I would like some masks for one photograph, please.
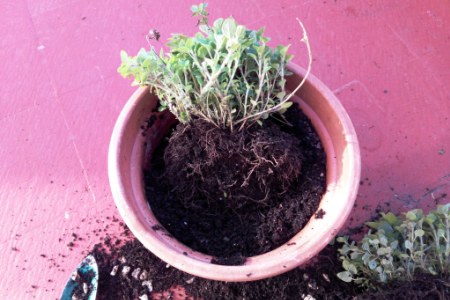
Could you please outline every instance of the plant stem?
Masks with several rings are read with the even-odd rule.
[[[299,85],[286,97],[279,103],[273,107],[271,108],[243,118],[237,121],[236,124],[238,124],[245,121],[249,119],[256,119],[262,115],[268,113],[276,112],[277,111],[281,109],[283,104],[292,98],[295,94],[304,84],[309,76],[311,70],[312,64],[312,57],[311,50],[306,30],[302,22],[298,19],[297,20],[303,31],[303,36],[302,40],[306,45],[308,53],[309,61],[307,70],[305,75]]]

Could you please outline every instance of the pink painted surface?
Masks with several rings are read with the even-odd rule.
[[[146,45],[144,35],[149,28],[158,27],[164,40],[172,32],[194,33],[195,29],[189,10],[192,1],[155,1],[23,0],[2,0],[0,4],[0,56],[2,64],[0,70],[0,156],[2,160],[0,171],[0,254],[0,299],[55,299],[59,297],[65,282],[86,251],[107,234],[119,235],[118,223],[111,222],[112,216],[119,217],[111,197],[106,166],[108,145],[113,126],[122,106],[134,89],[116,74],[120,48],[132,53]],[[314,57],[313,73],[333,90],[346,108],[356,128],[361,146],[363,183],[348,227],[356,225],[371,215],[378,206],[398,211],[419,206],[424,208],[448,201],[450,192],[450,36],[450,5],[445,1],[408,1],[400,0],[358,1],[354,0],[298,1],[215,1],[209,1],[211,18],[232,15],[239,21],[255,29],[265,24],[272,44],[291,43],[296,64],[305,65],[304,50],[298,41],[299,30],[294,17],[302,19],[308,29]],[[81,237],[72,248],[67,246],[73,239],[73,232]]]

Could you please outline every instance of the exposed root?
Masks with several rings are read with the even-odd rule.
[[[173,134],[164,155],[165,167],[164,177],[175,193],[184,195],[185,207],[209,206],[213,203],[221,203],[230,208],[239,208],[250,202],[258,203],[265,206],[270,200],[272,195],[284,193],[298,177],[301,171],[302,157],[300,145],[289,135],[281,131],[278,126],[269,123],[263,127],[252,127],[244,131],[231,133],[227,130],[217,128],[202,120],[198,119],[187,125],[179,125]]]

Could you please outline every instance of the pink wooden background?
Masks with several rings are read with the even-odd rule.
[[[121,48],[133,53],[147,45],[144,37],[148,29],[155,27],[160,30],[163,42],[171,32],[193,33],[196,28],[189,9],[193,1],[103,0],[1,0],[0,5],[0,187],[0,299],[57,299],[72,270],[91,247],[107,234],[116,235],[120,233],[118,223],[111,220],[118,216],[110,192],[107,175],[107,149],[114,122],[127,98],[135,90],[116,73]],[[379,206],[397,211],[417,207],[425,208],[449,201],[450,175],[450,7],[449,1],[377,0],[272,1],[268,0],[230,1],[210,0],[211,19],[232,15],[240,22],[255,30],[265,24],[273,45],[291,43],[296,63],[305,65],[305,50],[299,41],[300,31],[294,17],[302,19],[308,29],[314,57],[313,73],[327,84],[338,96],[348,111],[359,135],[362,153],[362,183],[350,226],[358,225]]]

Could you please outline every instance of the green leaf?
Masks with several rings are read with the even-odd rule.
[[[245,37],[246,28],[244,26],[240,25],[239,24],[236,28],[236,33],[235,31],[236,36],[239,40],[243,40]]]
[[[443,205],[438,205],[437,208],[437,212],[441,213],[445,215],[448,215],[450,212],[450,203]]]
[[[371,239],[370,238],[369,243],[375,245],[381,244],[380,243],[379,239]]]
[[[370,247],[368,242],[364,242],[362,245],[362,249],[366,251],[369,251]]]
[[[223,18],[219,18],[215,20],[213,26],[215,29],[219,29],[221,30],[223,22],[224,22],[224,19]]]
[[[398,245],[398,241],[396,240],[395,239],[392,243],[391,241],[390,248],[395,250],[396,248],[397,250]]]
[[[121,61],[123,62],[127,61],[129,57],[128,56],[127,52],[125,50],[121,50],[120,53]]]
[[[370,255],[371,257],[370,253],[366,252],[362,257],[362,260],[366,266],[369,262],[370,258]]]
[[[380,256],[385,254],[385,248],[381,247],[382,248],[378,248],[376,253]]]
[[[277,92],[276,96],[279,100],[283,100],[286,95],[286,92],[284,91],[282,91],[278,93]],[[290,101],[283,103],[283,106],[282,107],[286,109],[290,107],[293,103]],[[284,106],[287,105],[289,106]]]
[[[416,229],[414,233],[416,237],[423,237],[425,233],[424,230],[420,229],[417,230]]]
[[[417,217],[416,214],[412,211],[410,211],[406,213],[406,218],[407,218],[412,221],[415,221]]]
[[[379,238],[381,245],[386,246],[387,246],[388,242],[387,238],[384,236],[382,236]]]
[[[411,250],[413,247],[413,245],[411,241],[407,240],[406,240],[404,244],[405,244],[405,248]]]
[[[386,214],[382,213],[382,215],[383,219],[387,221],[390,225],[396,225],[398,221],[398,220],[397,216],[392,213],[393,212],[389,212]]]
[[[337,237],[337,238],[336,240],[341,243],[346,243],[348,241],[348,237],[346,236],[342,236],[344,237]]]
[[[234,19],[232,18],[228,18],[224,20],[222,24],[222,32],[226,37],[230,38],[234,36],[236,29],[236,23]]]
[[[352,275],[349,271],[343,271],[345,272],[341,272],[337,273],[337,277],[343,281],[348,283],[352,281],[353,280]]]
[[[358,259],[361,255],[361,254],[357,252],[353,252],[350,254],[350,258],[353,260],[354,260]]]
[[[366,222],[365,224],[369,227],[374,229],[378,229],[380,224],[379,222]]]
[[[431,213],[427,215],[424,220],[426,220],[424,221],[430,224],[434,223],[437,219],[438,218],[434,215],[436,214]]]
[[[433,275],[438,275],[438,274],[432,266],[431,265],[428,269],[429,272]]]
[[[371,260],[370,262],[369,260],[368,267],[372,270],[374,270],[377,266],[377,264],[375,260]]]
[[[210,29],[208,25],[204,24],[201,24],[198,26],[200,31],[206,34],[208,34],[210,31]]]
[[[387,278],[387,277],[386,273],[382,272],[380,274],[380,281],[382,282],[386,282]]]
[[[353,274],[357,274],[357,269],[355,265],[353,264],[349,264],[348,267],[348,271]]]

